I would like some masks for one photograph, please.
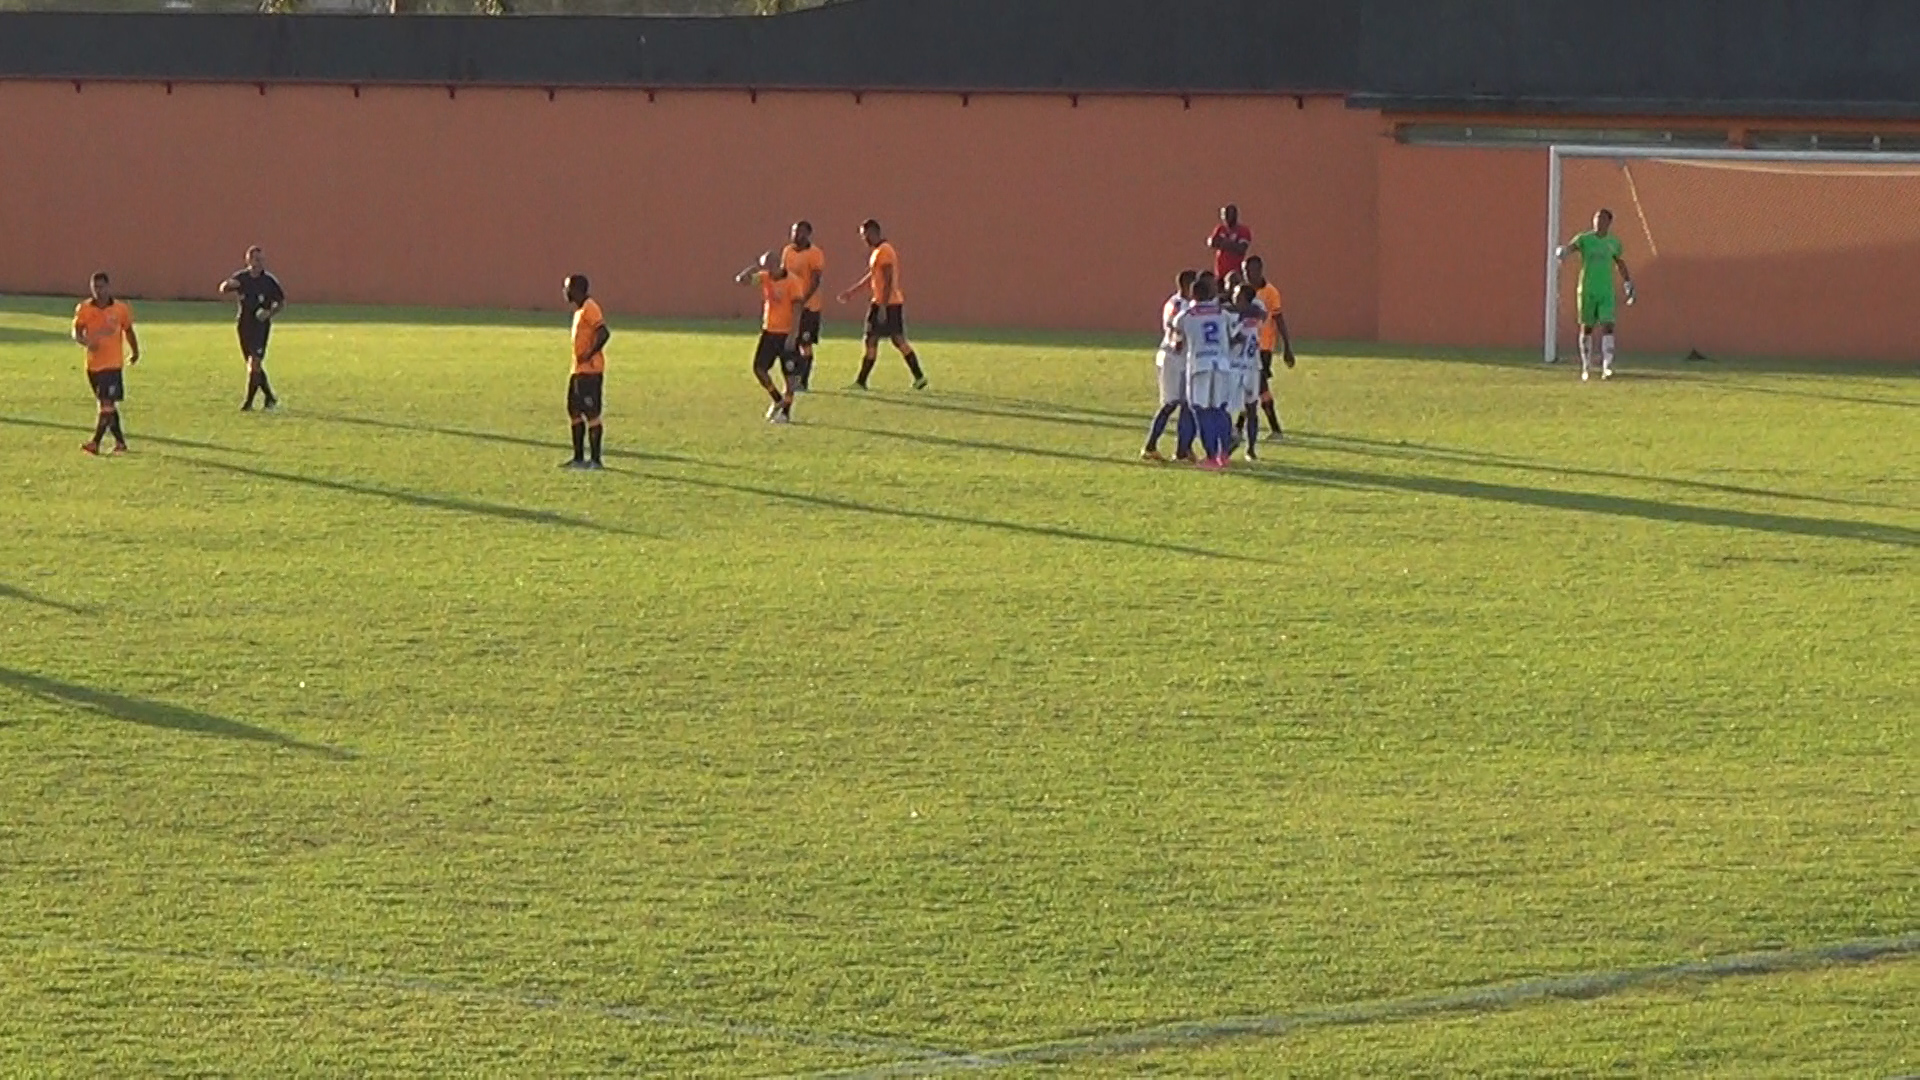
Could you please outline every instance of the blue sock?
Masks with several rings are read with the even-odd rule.
[[[1150,451],[1156,450],[1159,439],[1163,436],[1170,420],[1181,407],[1177,402],[1163,406],[1155,416],[1147,440],[1146,449]]]
[[[1178,457],[1191,457],[1195,441],[1199,433],[1198,421],[1194,410],[1183,404],[1178,407],[1177,444]]]
[[[1220,451],[1221,445],[1217,423],[1218,410],[1206,409],[1200,411],[1198,419],[1199,433],[1203,456],[1209,459],[1217,457]]]

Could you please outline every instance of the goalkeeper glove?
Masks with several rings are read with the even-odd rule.
[[[1625,285],[1624,291],[1627,305],[1631,306],[1635,304],[1637,296],[1634,284],[1629,280]]]

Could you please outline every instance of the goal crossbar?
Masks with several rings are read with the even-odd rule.
[[[1595,159],[1716,163],[1771,163],[1807,165],[1880,166],[1920,166],[1920,154],[1876,151],[1754,150],[1731,148],[1697,148],[1555,144],[1550,149],[1544,320],[1544,360],[1549,363],[1557,361],[1561,264],[1555,252],[1564,241],[1561,201],[1565,163],[1570,159]]]

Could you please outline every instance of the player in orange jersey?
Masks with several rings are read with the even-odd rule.
[[[904,297],[901,287],[899,258],[896,250],[885,238],[881,223],[869,218],[862,226],[861,233],[871,250],[868,274],[840,294],[839,301],[844,304],[864,288],[871,287],[872,301],[867,318],[862,366],[853,388],[864,390],[868,388],[868,379],[876,362],[879,342],[883,337],[889,339],[900,352],[914,380],[914,389],[925,389],[928,384],[916,353],[906,338],[904,326]]]
[[[1260,256],[1253,256],[1245,261],[1246,280],[1256,291],[1256,301],[1265,313],[1260,333],[1260,369],[1259,402],[1265,413],[1272,439],[1280,439],[1283,434],[1271,388],[1274,354],[1277,346],[1281,346],[1284,365],[1290,369],[1295,367],[1296,359],[1283,308],[1282,296],[1278,288],[1266,278],[1264,261]]]
[[[572,368],[567,397],[567,407],[570,419],[573,457],[562,466],[571,469],[602,469],[605,348],[611,335],[599,305],[590,295],[590,282],[584,274],[574,274],[564,280],[565,297],[575,310],[572,319]]]
[[[791,422],[794,396],[799,383],[800,359],[798,348],[801,315],[808,290],[805,282],[787,269],[779,252],[767,251],[756,264],[735,275],[736,284],[761,286],[764,304],[762,328],[753,363],[753,374],[773,402],[766,417],[770,423],[783,424]],[[784,392],[775,388],[770,372],[776,363],[781,366],[785,385]]]
[[[800,313],[796,346],[798,358],[797,390],[804,393],[809,389],[815,349],[820,340],[825,296],[824,278],[827,262],[823,251],[814,243],[812,223],[803,220],[794,224],[791,233],[791,242],[782,253],[782,264],[786,271],[800,282],[805,290]]]
[[[93,274],[90,281],[90,296],[76,307],[72,328],[72,339],[86,350],[86,373],[98,406],[97,424],[93,437],[81,447],[88,454],[99,455],[102,439],[110,432],[114,439],[113,453],[124,453],[128,450],[118,407],[125,397],[123,365],[137,363],[142,355],[130,306],[112,295],[109,275],[102,271]]]

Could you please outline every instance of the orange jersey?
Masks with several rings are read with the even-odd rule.
[[[802,298],[806,295],[807,283],[791,274],[776,279],[773,275],[763,272],[757,275],[764,299],[763,330],[768,333],[789,334],[794,330]]]
[[[782,256],[783,268],[800,282],[803,295],[812,282],[812,274],[819,273],[821,284],[805,307],[810,311],[819,312],[824,310],[826,259],[822,250],[816,244],[803,251],[790,244],[785,249]]]
[[[871,285],[875,304],[881,306],[900,305],[904,303],[904,296],[901,288],[899,256],[891,244],[884,241],[874,248],[870,257]],[[892,289],[887,292],[883,272],[886,268],[892,270]]]
[[[574,314],[572,322],[572,340],[573,374],[603,374],[605,366],[604,351],[592,351],[597,332],[606,324],[598,302],[589,297]]]
[[[86,346],[86,368],[89,372],[120,370],[125,363],[125,340],[127,331],[133,327],[133,313],[125,302],[116,300],[103,307],[90,300],[80,302],[75,311],[73,328],[84,339]]]
[[[1256,298],[1265,311],[1266,319],[1262,322],[1259,334],[1260,348],[1264,351],[1273,352],[1279,341],[1278,325],[1277,321],[1282,313],[1282,297],[1280,291],[1270,281],[1257,290]]]

